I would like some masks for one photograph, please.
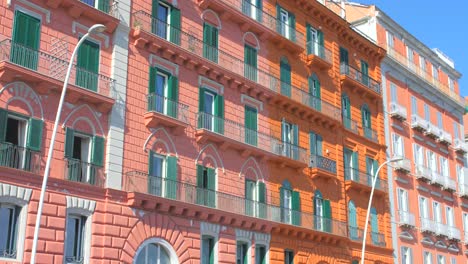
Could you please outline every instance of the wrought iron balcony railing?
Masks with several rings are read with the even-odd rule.
[[[65,176],[67,180],[68,180],[82,183],[92,185],[99,187],[103,187],[105,184],[105,176],[103,167],[99,166],[86,162],[76,159],[66,159]]]
[[[0,167],[7,167],[31,172],[36,174],[40,174],[42,172],[42,168],[41,164],[42,156],[40,152],[34,151],[29,149],[25,147],[21,147],[7,142],[2,142],[4,143],[0,143]]]
[[[330,159],[319,155],[311,155],[310,158],[310,162],[309,167],[314,168],[318,168],[329,172],[333,174],[336,174],[336,161]]]
[[[327,49],[324,45],[320,44],[318,41],[308,41],[306,44],[307,54],[309,55],[311,54],[319,57],[323,60],[330,64],[332,64],[332,54],[331,50]]]
[[[354,182],[370,187],[372,187],[372,176],[365,172],[362,172],[357,169],[347,167],[346,166],[344,170],[345,174],[345,180]],[[388,186],[387,181],[379,178],[376,179],[375,187],[376,189],[381,191],[388,192]]]
[[[377,143],[378,143],[378,136],[377,131],[372,129],[372,128],[367,127],[363,127],[363,129],[364,133],[363,133],[365,137]]]
[[[349,65],[345,64],[341,64],[340,66],[340,70],[341,74],[343,74],[356,81],[367,87],[369,89],[376,93],[381,94],[381,90],[380,83],[367,75],[362,73],[361,71]]]
[[[161,95],[155,93],[147,94],[148,108],[148,112],[155,112],[171,117],[180,121],[187,124],[189,123],[189,106],[172,100],[165,97]]]
[[[399,222],[400,225],[411,226],[415,226],[415,218],[414,214],[411,213],[407,211],[398,210]]]
[[[357,122],[348,117],[344,116],[342,117],[343,121],[343,124],[345,128],[353,132],[354,133],[359,135],[358,124]]]

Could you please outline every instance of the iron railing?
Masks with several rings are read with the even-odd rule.
[[[449,226],[447,227],[448,231],[448,238],[454,240],[460,240],[461,238],[461,234],[459,229],[453,226]]]
[[[34,50],[20,44],[12,42],[10,39],[6,39],[0,42],[0,62],[6,61],[39,73],[46,77],[44,78],[51,77],[62,82],[64,81],[66,72],[58,71],[55,69],[63,69],[68,67],[68,62],[44,52],[38,50]],[[105,96],[110,97],[115,85],[115,80],[98,73],[88,71],[73,64],[69,82],[77,86]]]
[[[319,57],[330,64],[332,64],[332,54],[331,50],[328,49],[322,44],[317,41],[308,41],[306,44],[307,53],[308,55],[312,54]]]
[[[396,102],[391,102],[390,105],[390,115],[393,116],[398,117],[405,120],[407,119],[407,108],[401,105]]]
[[[172,100],[168,98],[158,94],[154,93],[147,94],[148,110],[150,112],[157,112],[173,118],[187,124],[189,123],[189,106]]]
[[[309,166],[311,168],[318,168],[329,172],[333,174],[336,174],[336,161],[333,160],[319,155],[313,155],[313,153],[310,157],[310,161]]]
[[[365,172],[362,172],[358,170],[353,168],[345,167],[344,171],[345,173],[345,180],[350,181],[352,181],[370,187],[372,187],[372,176]],[[388,186],[387,181],[379,178],[376,179],[375,188],[378,190],[385,191],[383,192],[388,192]]]
[[[372,230],[371,235],[371,239],[373,244],[377,246],[384,247],[386,246],[385,238],[384,234],[377,232],[373,232]]]
[[[377,143],[378,143],[378,136],[377,131],[371,128],[363,126],[363,133],[365,137]]]
[[[352,226],[348,226],[348,236],[351,240],[356,241],[363,241],[364,234],[363,229],[356,227]]]
[[[433,176],[432,175],[432,170],[429,168],[421,164],[415,164],[415,176],[418,178],[422,178],[426,179],[430,181],[432,181]]]
[[[118,1],[106,0],[80,0],[80,1],[105,13],[115,17],[118,18]]]
[[[421,226],[420,228],[421,232],[427,232],[434,233],[436,229],[436,227],[435,222],[431,219],[422,217],[420,218]]]
[[[15,259],[17,255],[17,251],[14,249],[1,249],[0,247],[0,258],[13,259]]]
[[[341,113],[339,108],[325,101],[320,98],[316,97],[310,93],[304,91],[304,90],[296,88],[292,94],[292,99],[296,101],[300,101],[304,105],[308,106],[313,109],[325,115],[330,117],[335,120],[341,122]]]
[[[353,132],[354,133],[359,135],[358,124],[358,123],[350,118],[343,115],[342,120],[343,118],[343,124],[345,128]]]
[[[284,223],[294,225],[313,230],[332,234],[345,237],[347,232],[347,226],[345,222],[329,219],[306,212],[297,211],[281,207],[277,204],[256,202],[240,196],[200,187],[187,182],[170,180],[165,178],[150,176],[148,174],[136,171],[126,173],[124,186],[124,190],[128,192],[136,192],[148,194],[167,199],[175,200],[190,204],[214,208],[223,211],[257,218],[280,223]]]
[[[456,188],[456,182],[455,180],[450,178],[450,176],[446,175],[447,176],[443,176],[443,180],[444,184],[443,183],[444,188],[450,190],[454,191],[458,190]]]
[[[83,183],[100,187],[103,187],[105,183],[105,176],[103,167],[99,166],[86,162],[76,159],[67,159],[65,169],[65,176],[67,180]]]
[[[340,73],[345,75],[352,79],[357,81],[371,90],[379,94],[381,94],[381,90],[380,83],[369,76],[365,74],[364,74],[359,70],[349,65],[342,63],[340,66]]]
[[[28,148],[15,145],[7,142],[2,142],[4,143],[0,143],[0,167],[7,167],[31,172],[37,174],[42,173],[42,168],[41,164],[42,156],[40,152],[32,150]]]
[[[464,197],[468,197],[468,184],[459,183],[458,188],[459,186],[459,190],[458,192],[459,196]]]
[[[399,210],[398,209],[399,223],[401,225],[415,226],[415,218],[414,214],[411,213],[407,211]]]

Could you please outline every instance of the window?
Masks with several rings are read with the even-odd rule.
[[[430,114],[429,105],[428,106],[425,102],[424,105],[424,117],[426,121],[431,122],[430,118]]]
[[[411,96],[411,108],[412,114],[413,114],[417,115],[418,113],[417,98],[413,96]]]
[[[409,65],[411,68],[414,64],[414,51],[412,50],[413,49],[407,46],[407,53],[409,64]]]
[[[369,66],[367,62],[363,60],[361,60],[361,67],[362,79],[362,83],[367,86],[369,86]]]
[[[393,156],[400,157],[405,157],[404,146],[404,141],[403,137],[393,132],[392,137]]]
[[[412,258],[412,249],[404,246],[402,246],[401,249],[401,258],[402,264],[411,264],[413,263]]]
[[[330,232],[331,230],[331,211],[330,200],[324,199],[323,198],[321,193],[319,190],[315,190],[313,201],[314,205],[314,212],[315,218],[314,216],[315,229],[319,231]]]
[[[260,22],[262,21],[262,1],[260,0],[243,0],[242,3],[242,9],[243,13],[252,18]]]
[[[284,253],[284,263],[287,264],[293,264],[294,262],[294,252],[290,250],[285,250]]]
[[[300,225],[300,195],[298,191],[293,191],[291,186],[289,182],[285,181],[280,189],[281,214],[281,218],[282,222],[296,225]]]
[[[450,174],[449,170],[448,159],[444,157],[440,157],[440,173],[441,173],[443,177],[447,177],[448,178]]]
[[[243,242],[237,242],[236,257],[236,264],[247,264],[249,263],[248,260],[249,259],[248,254],[248,244]]]
[[[214,264],[215,252],[215,241],[213,237],[207,236],[202,236],[201,255],[201,263],[204,264]]]
[[[355,205],[353,201],[349,201],[348,206],[348,218],[349,232],[349,236],[351,240],[358,240],[359,238],[359,232],[357,224],[357,213]]]
[[[459,185],[464,185],[468,184],[468,181],[465,176],[464,171],[464,167],[458,164],[456,166],[456,172]],[[461,188],[465,188],[467,187],[463,187]]]
[[[266,252],[266,247],[262,245],[257,245],[259,244],[255,245],[255,264],[266,264],[267,259]]]
[[[442,217],[441,206],[439,202],[435,201],[433,201],[433,218],[436,223],[442,223]]]
[[[180,44],[180,10],[171,5],[170,5],[165,2],[156,0],[157,1],[153,1],[152,16],[153,20],[151,24],[152,28],[152,33],[162,38],[170,41],[178,45]]]
[[[369,109],[367,105],[363,105],[361,109],[362,121],[362,125],[364,132],[365,137],[372,139],[374,138],[374,132],[371,127],[372,127],[371,120],[371,114]]]
[[[463,211],[462,216],[463,226],[465,234],[465,238],[467,237],[468,233],[468,213],[464,212]]]
[[[177,158],[172,156],[165,156],[158,154],[151,150],[149,152],[148,181],[148,193],[158,196],[175,199],[177,194]]]
[[[252,180],[245,180],[245,196],[246,202],[245,206],[246,214],[252,216],[263,218],[267,217],[266,216],[266,203],[265,205],[266,200],[265,183],[261,182],[260,181],[256,182]]]
[[[430,219],[429,212],[428,204],[428,200],[426,197],[420,196],[419,199],[419,212],[421,219],[428,220]],[[424,223],[423,224],[424,226]]]
[[[350,100],[348,96],[345,93],[342,97],[342,113],[343,121],[345,128],[350,129],[352,129],[351,110]]]
[[[224,97],[206,88],[201,87],[199,93],[199,106],[198,127],[200,128],[209,130],[220,134],[224,134]]]
[[[258,119],[258,113],[256,108],[248,106],[244,106],[245,118],[245,143],[255,146],[257,146],[258,140],[258,123],[257,125]]]
[[[446,223],[449,227],[453,227],[455,226],[454,219],[454,211],[452,207],[448,206],[446,206]]]
[[[394,83],[390,82],[391,99],[391,102],[393,102],[397,103],[398,101],[397,91],[397,87]]]
[[[325,56],[324,43],[324,39],[323,32],[314,28],[309,24],[306,24],[306,28],[307,48],[307,54],[313,54],[322,58]]]
[[[432,264],[432,253],[427,251],[424,251],[423,254],[423,264]]]
[[[351,180],[359,182],[358,160],[358,153],[345,148],[344,151],[344,158],[345,178],[347,180]]]
[[[435,81],[438,81],[439,77],[438,70],[436,66],[434,65],[432,65],[432,75]]]
[[[366,157],[366,166],[367,182],[368,186],[372,186],[372,181],[374,177],[377,177],[375,185],[376,188],[379,188],[380,184],[380,181],[377,174],[376,176],[376,174],[378,167],[378,161],[372,158],[368,157]]]
[[[459,132],[459,126],[457,122],[455,121],[453,121],[453,132],[454,132],[453,134],[455,139],[460,139]]]
[[[295,15],[290,12],[282,8],[281,6],[277,5],[277,32],[281,34],[284,37],[293,41],[295,41]]]
[[[340,65],[341,73],[343,74],[347,74],[349,73],[349,69],[348,67],[349,63],[349,59],[348,50],[342,47],[340,47]]]
[[[2,234],[0,237],[0,258],[11,258],[13,259],[17,258],[17,247],[18,235],[19,219],[19,215],[21,211],[21,208],[17,206],[9,204],[4,204],[0,203],[0,234]]]
[[[393,34],[387,31],[387,43],[388,47],[393,48],[394,46],[394,38]]]
[[[205,167],[201,165],[197,165],[197,204],[203,205],[211,207],[215,207],[216,203],[216,192],[215,188],[216,184],[216,173],[214,169]]]
[[[218,62],[218,28],[205,22],[203,26],[203,57],[216,63]]]
[[[98,88],[99,60],[100,56],[100,48],[98,44],[89,40],[85,40],[81,45],[78,50],[77,56],[76,75],[75,85],[88,89],[92,91],[97,92]]]
[[[427,73],[426,72],[426,61],[424,57],[420,56],[419,59],[420,63],[420,67],[423,74]]]
[[[249,45],[245,45],[244,48],[244,76],[248,79],[253,81],[256,82],[258,77],[257,62],[257,49]]]
[[[445,264],[445,256],[441,255],[437,255],[437,264]]]
[[[155,67],[151,67],[149,71],[150,73],[149,79],[148,100],[148,111],[153,111],[167,115],[174,118],[178,118],[178,78],[163,70],[159,69]]]
[[[432,151],[428,150],[426,151],[427,159],[427,167],[433,171],[437,171],[437,162],[435,153]]]
[[[104,145],[104,138],[97,136],[93,136],[74,130],[70,128],[66,128],[65,152],[65,156],[67,159],[68,179],[72,181],[76,181],[93,185],[99,183],[97,179],[100,167],[103,165]]]
[[[322,136],[313,132],[310,132],[309,137],[310,135],[310,152],[311,156],[322,156],[322,152],[323,140]]]
[[[451,264],[456,264],[457,262],[455,257],[451,257]]]
[[[8,167],[28,171],[34,171],[39,166],[40,158],[39,153],[41,149],[42,134],[43,128],[43,121],[41,120],[25,116],[12,112],[0,109],[0,166]]]
[[[282,124],[282,129],[283,155],[290,158],[291,158],[295,160],[299,159],[299,147],[298,149],[299,137],[298,126],[287,122],[283,119]]]
[[[65,248],[65,263],[83,263],[84,236],[85,230],[85,226],[87,218],[83,216],[75,215],[68,215],[66,225],[66,232],[65,237],[66,235]]]
[[[10,60],[14,63],[33,70],[37,70],[38,60],[38,52],[40,44],[40,30],[41,22],[39,19],[24,13],[16,9],[14,19],[13,32],[10,55]]]
[[[424,162],[423,147],[415,143],[413,143],[413,151],[414,161],[416,165],[419,165],[424,166]]]
[[[409,212],[408,203],[408,194],[407,190],[399,188],[397,189],[398,201],[398,205],[399,211],[405,212]]]
[[[287,59],[283,57],[280,61],[280,72],[281,90],[281,94],[287,96],[287,97],[291,97],[291,67]]]
[[[149,243],[140,250],[135,259],[136,259],[135,264],[167,264],[171,263],[171,260],[170,255],[168,252],[161,244],[157,243]]]
[[[438,111],[437,112],[437,124],[438,128],[443,129],[442,113]]]
[[[308,77],[309,94],[310,98],[309,99],[309,106],[319,111],[321,111],[321,103],[322,105],[321,98],[321,89],[320,82],[316,74],[314,73]]]
[[[454,92],[455,87],[454,86],[454,82],[452,78],[448,77],[448,81],[449,89],[451,92]]]
[[[376,245],[381,245],[385,242],[383,237],[379,232],[379,224],[378,215],[376,209],[373,207],[372,206],[370,213],[371,234],[372,242]]]

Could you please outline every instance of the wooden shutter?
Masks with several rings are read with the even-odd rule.
[[[215,191],[216,181],[216,173],[214,169],[212,168],[207,168],[208,176],[207,189],[209,190],[207,194],[208,194],[207,206],[215,207],[216,203],[216,195]]]
[[[70,158],[69,159],[73,157],[73,153],[74,137],[74,130],[70,128],[67,127],[66,129],[65,142],[65,148],[64,153],[66,158]]]
[[[199,204],[204,205],[205,197],[205,192],[203,188],[204,184],[203,174],[204,172],[204,168],[202,165],[198,165],[197,163],[196,167],[197,179],[196,198],[196,203]]]
[[[278,3],[276,6],[277,21],[276,19],[277,32],[281,34],[281,29],[282,25],[280,24],[282,24],[281,19],[281,7]]]
[[[347,50],[344,48],[340,47],[340,64],[343,64],[348,65],[348,50]]]
[[[90,41],[85,40],[79,48],[77,57],[77,61],[76,78],[75,83],[79,86],[93,91],[97,91],[98,74],[99,66],[99,45]]]
[[[170,32],[170,36],[169,38],[171,42],[177,45],[180,45],[180,41],[181,41],[180,37],[181,25],[181,19],[180,10],[172,6],[171,5],[170,16],[170,25],[171,27]]]
[[[210,251],[209,262],[210,264],[214,264],[214,254],[215,256],[214,247],[214,240],[213,238],[209,238],[209,253]]]
[[[257,10],[256,12],[257,16],[256,18],[258,22],[262,22],[263,15],[262,4],[262,0],[256,0],[256,4]]]
[[[311,132],[310,132],[309,136],[310,150],[310,154],[313,155],[317,155],[317,135],[315,133]]]
[[[95,136],[93,137],[92,154],[91,159],[91,163],[97,166],[101,166],[103,165],[104,153],[104,139],[103,137]]]
[[[294,42],[296,41],[296,37],[295,26],[296,23],[295,16],[293,13],[289,12],[288,14],[289,24],[290,30],[289,28],[290,35],[290,39]]]
[[[6,137],[6,132],[8,116],[8,111],[4,109],[0,108],[0,143],[4,142]]]
[[[153,159],[154,153],[155,155],[154,151],[150,150],[149,152],[148,161],[148,174],[149,176],[153,176],[154,174]]]
[[[110,5],[109,0],[98,0],[98,9],[106,13],[109,13],[110,9]]]
[[[286,62],[281,61],[280,64],[280,70],[281,90],[281,94],[282,94],[288,97],[291,97],[291,69],[290,65]]]
[[[313,44],[311,41],[312,41],[311,29],[311,25],[307,23],[306,24],[306,38],[307,46],[306,44],[307,51],[307,55],[312,54],[312,50]]]
[[[178,78],[175,76],[171,75],[168,79],[168,93],[167,91],[169,101],[167,103],[167,111],[168,115],[174,118],[177,118],[178,116]]]
[[[266,202],[266,188],[265,183],[259,181],[258,183],[257,181],[258,195],[259,215],[257,215],[261,218],[266,218],[267,209]]]
[[[27,148],[28,148],[35,151],[40,151],[41,149],[42,136],[43,128],[43,121],[38,119],[32,118],[30,118],[29,121],[28,131],[27,140]]]
[[[165,197],[171,199],[176,199],[177,195],[177,158],[173,156],[168,156],[166,160],[167,160],[166,172],[165,189],[165,193],[166,191]]]
[[[300,211],[300,196],[299,192],[295,191],[292,191],[291,199],[292,205],[291,207],[292,211],[292,223],[295,225],[300,225],[300,216],[301,218]]]
[[[218,94],[218,95],[215,96],[215,110],[214,108],[216,118],[214,124],[215,124],[214,129],[215,127],[215,132],[222,134],[224,134],[224,97]]]
[[[149,70],[149,77],[148,90],[148,94],[155,93],[156,89],[156,85],[157,69],[156,67],[150,67]]]
[[[325,200],[324,198],[323,203],[323,209],[324,227],[324,231],[329,232],[330,232],[332,227],[331,218],[332,220],[331,213],[331,209],[330,200]]]
[[[323,156],[322,150],[323,146],[323,139],[321,135],[317,135],[317,152],[316,154],[320,156]]]
[[[371,208],[371,228],[372,232],[378,233],[379,231],[378,225],[378,221],[377,212],[375,208]]]

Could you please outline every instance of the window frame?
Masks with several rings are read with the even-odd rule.
[[[17,205],[17,204],[6,202],[1,202],[1,199],[0,202],[0,208],[14,209],[13,210],[13,212],[15,219],[13,231],[11,226],[8,228],[10,232],[13,232],[13,234],[10,233],[12,240],[8,241],[8,239],[5,241],[8,243],[13,243],[15,246],[11,248],[16,251],[14,258],[12,257],[2,257],[0,254],[0,261],[13,261],[18,260],[19,245],[20,235],[20,229],[25,229],[21,225],[21,215],[24,210],[23,210],[22,206]]]
[[[86,231],[88,223],[88,217],[83,215],[72,213],[68,213],[65,220],[65,229],[64,252],[64,263],[68,264],[69,263],[88,263],[88,261],[86,261],[85,252],[85,248],[86,240],[85,242],[87,232]],[[68,229],[70,228],[74,228],[69,226],[69,218],[72,218],[79,221],[80,231],[79,229],[80,234],[75,234],[75,239],[78,235],[79,239],[80,255],[82,261],[77,261],[76,259],[73,261],[68,261],[66,255],[70,245],[68,245]],[[74,244],[77,243],[76,239],[74,242]]]
[[[176,253],[171,244],[166,241],[166,240],[159,238],[154,237],[146,240],[142,243],[139,246],[135,253],[135,257],[133,259],[132,264],[137,264],[136,261],[137,257],[144,248],[149,244],[157,244],[163,247],[169,255],[170,259],[170,263],[167,264],[178,264],[178,258]]]

